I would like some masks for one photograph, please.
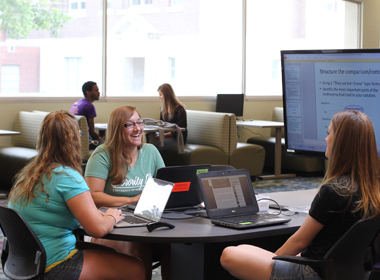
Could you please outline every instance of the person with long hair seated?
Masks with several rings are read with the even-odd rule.
[[[88,161],[85,173],[85,179],[91,190],[91,194],[97,207],[118,207],[137,202],[148,178],[156,176],[158,169],[165,166],[160,154],[154,145],[145,143],[144,130],[143,122],[140,115],[134,106],[122,106],[115,109],[111,114],[108,123],[105,143],[99,146],[93,153]],[[91,242],[108,246],[114,248],[119,252],[138,257],[144,262],[146,269],[146,279],[150,279],[152,272],[152,260],[157,258],[161,259],[162,277],[168,279],[170,272],[170,250],[164,245],[108,240],[97,238],[92,238]],[[158,255],[153,257],[153,253]]]
[[[176,124],[178,127],[187,129],[187,116],[184,104],[181,103],[176,96],[172,87],[170,84],[165,83],[161,85],[157,88],[162,105],[160,111],[160,120],[171,123]],[[163,151],[170,148],[178,146],[177,139],[177,134],[181,132],[178,131],[171,132],[166,132],[164,135],[164,145],[161,147],[158,140],[156,143],[156,145],[160,151]],[[187,130],[182,131],[183,140],[183,144],[186,144],[187,134]],[[160,138],[157,135],[157,140]]]
[[[320,188],[311,205],[309,214],[299,229],[274,253],[265,250],[251,245],[243,245],[225,248],[221,257],[221,263],[224,268],[235,277],[239,279],[299,279],[318,280],[322,279],[319,274],[308,266],[272,259],[275,255],[290,255],[297,256],[300,252],[302,256],[314,259],[321,259],[335,243],[358,220],[380,216],[380,202],[379,161],[374,130],[371,121],[364,113],[357,111],[342,111],[334,115],[328,128],[326,140],[327,146],[325,154],[329,161],[327,172]]]
[[[76,250],[76,238],[73,231],[81,225],[87,233],[93,236],[101,237],[112,231],[115,223],[123,219],[119,210],[115,209],[109,209],[104,213],[100,212],[92,199],[87,185],[82,175],[82,164],[79,126],[74,116],[66,111],[57,111],[47,115],[42,124],[37,143],[38,155],[17,175],[15,183],[10,193],[8,206],[19,212],[35,233],[46,250],[47,260],[44,279],[145,279],[145,271],[143,263],[137,258],[105,250]]]

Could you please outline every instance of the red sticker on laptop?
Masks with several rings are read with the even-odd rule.
[[[182,192],[189,191],[190,187],[190,182],[177,182],[176,184],[175,182],[172,192]]]

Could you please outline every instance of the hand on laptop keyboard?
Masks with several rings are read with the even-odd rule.
[[[114,208],[109,208],[104,214],[103,212],[104,216],[110,216],[114,218],[115,220],[115,224],[119,222],[124,219],[124,216],[122,215],[122,211],[118,209]]]

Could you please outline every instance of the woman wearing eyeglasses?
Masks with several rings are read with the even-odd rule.
[[[122,106],[117,108],[111,113],[108,124],[105,143],[99,146],[94,152],[88,161],[85,173],[85,179],[91,191],[91,194],[97,207],[118,207],[137,202],[148,178],[155,177],[158,169],[165,166],[161,156],[156,147],[151,144],[145,143],[143,123],[140,116],[135,107],[129,106]],[[151,279],[152,252],[161,251],[162,248],[157,249],[155,244],[145,244],[133,242],[128,242],[98,239],[92,238],[92,242],[102,244],[113,248],[120,252],[138,257],[144,262],[146,269],[146,279]],[[169,254],[168,250],[164,251]]]

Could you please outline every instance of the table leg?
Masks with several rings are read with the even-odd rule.
[[[228,243],[215,243],[207,244],[203,243],[181,244],[172,243],[171,246],[171,280],[213,280],[215,279],[232,280],[236,279],[227,272],[220,264],[220,257],[224,248],[230,244]]]
[[[154,132],[149,132],[146,134],[147,138],[147,142],[153,144],[156,142],[156,133]]]
[[[204,243],[183,244],[173,243],[171,246],[171,280],[193,280],[195,279],[200,280],[204,279]]]
[[[234,280],[236,279],[223,268],[220,263],[220,257],[224,249],[228,246],[236,246],[242,244],[247,244],[254,245],[272,252],[276,251],[292,234],[283,234],[276,236],[270,236],[245,240],[235,241],[237,242],[197,243],[188,244],[172,243],[171,246],[171,280],[213,280],[217,279],[228,280]]]
[[[282,128],[277,126],[276,131],[275,151],[275,173],[274,175],[270,175],[260,176],[258,177],[264,180],[277,179],[292,178],[297,176],[294,174],[281,174],[281,151],[282,147],[281,142],[282,132]]]

